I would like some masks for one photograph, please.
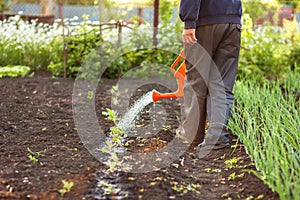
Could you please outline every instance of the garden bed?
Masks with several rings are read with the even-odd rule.
[[[114,199],[118,197],[126,199],[241,199],[280,199],[266,185],[252,174],[244,170],[255,169],[249,157],[245,152],[242,144],[236,142],[236,136],[231,136],[233,147],[218,151],[213,151],[204,158],[199,160],[193,148],[186,151],[180,158],[168,167],[153,172],[138,174],[117,171],[113,173],[108,172],[108,167],[96,160],[83,145],[77,133],[72,114],[72,95],[74,79],[51,78],[51,74],[45,73],[37,73],[33,78],[6,78],[0,79],[0,107],[1,111],[0,126],[0,199]],[[131,151],[145,152],[159,146],[164,141],[168,141],[173,137],[177,123],[175,116],[170,116],[169,122],[171,127],[167,130],[161,131],[156,136],[143,141],[136,140],[127,148]],[[98,88],[96,96],[96,109],[99,122],[104,129],[108,130],[110,125],[100,113],[110,107],[111,87],[117,82],[113,80],[104,80]],[[62,198],[60,191],[63,187],[62,180],[75,183],[73,187]],[[168,106],[179,109],[177,101],[170,101]]]

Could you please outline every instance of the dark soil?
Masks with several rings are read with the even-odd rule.
[[[0,199],[134,199],[245,199],[252,196],[252,199],[279,199],[278,195],[274,193],[261,181],[245,169],[255,169],[242,144],[238,143],[236,136],[231,136],[233,148],[227,148],[223,150],[214,151],[204,158],[199,159],[192,148],[185,152],[180,158],[168,167],[152,172],[140,174],[117,171],[110,174],[107,166],[96,160],[83,145],[77,133],[72,116],[72,101],[73,79],[52,78],[49,73],[37,73],[33,78],[6,78],[0,79],[0,109],[1,113],[0,122]],[[129,151],[144,152],[158,148],[173,137],[177,123],[175,115],[166,121],[170,126],[169,130],[161,130],[157,136],[141,141],[134,139],[128,148]],[[98,88],[96,101],[97,113],[101,126],[108,130],[111,123],[103,119],[101,113],[105,108],[109,108],[111,104],[111,96],[109,89],[117,82],[113,80],[105,80]],[[63,187],[62,180],[72,181],[75,185],[62,197],[58,191]],[[179,107],[176,101],[164,101],[177,114]],[[34,152],[39,152],[44,155],[31,155],[37,158],[37,163],[30,159],[29,148]],[[224,161],[237,158],[237,164],[229,168]],[[111,190],[106,186],[97,184],[100,180],[111,186]],[[235,179],[230,181],[227,177],[233,177],[232,173],[235,173]],[[142,89],[139,93],[145,93]]]

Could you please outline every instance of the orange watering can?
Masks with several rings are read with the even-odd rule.
[[[162,98],[182,98],[184,94],[183,91],[184,84],[185,74],[186,67],[185,62],[182,62],[179,67],[175,71],[175,67],[178,65],[182,58],[184,58],[184,51],[182,51],[171,66],[171,71],[176,79],[177,79],[177,83],[178,87],[177,91],[172,93],[159,93],[158,91],[154,90],[152,92],[152,96],[153,102],[155,102]]]

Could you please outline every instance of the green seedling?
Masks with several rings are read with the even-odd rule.
[[[118,115],[114,110],[107,108],[106,107],[106,111],[102,111],[102,115],[106,117],[106,120],[113,121],[116,125],[117,121],[117,115]]]
[[[87,97],[90,101],[92,99],[94,95],[93,91],[88,91]]]
[[[75,184],[71,181],[62,180],[63,188],[59,190],[60,195],[63,197],[65,194],[66,193],[71,191],[71,189],[74,185]]]
[[[39,152],[35,152],[33,151],[28,147],[27,146],[27,151],[31,154],[27,156],[29,157],[28,158],[35,163],[37,163],[39,161],[37,157],[44,156],[43,154]]]
[[[121,188],[118,187],[114,184],[109,183],[104,181],[105,180],[99,180],[97,184],[97,186],[102,188],[104,192],[104,195],[116,195],[118,194],[119,197],[120,194],[117,193],[123,193],[122,194],[122,196],[125,198],[129,196],[127,195],[129,195],[127,191],[122,191]]]
[[[115,125],[110,128],[110,130],[109,135],[111,140],[107,140],[106,142],[106,146],[102,147],[101,151],[104,153],[109,154],[109,157],[106,163],[110,168],[108,169],[112,172],[119,168],[126,168],[130,169],[130,166],[128,165],[123,164],[123,161],[119,159],[117,154],[119,145],[120,146],[128,146],[129,144],[127,143],[123,144],[124,138],[128,137],[125,133],[125,131],[121,128],[117,126],[117,120],[118,122],[117,114],[115,111],[108,108],[105,109],[107,110],[102,112],[102,115],[106,116],[106,119],[114,122]]]
[[[175,185],[175,186],[172,187],[173,190],[179,193],[182,193],[183,195],[187,193],[188,191],[188,189],[184,188],[185,187]]]
[[[179,164],[173,163],[172,166],[177,169],[179,168]]]
[[[238,175],[236,175],[236,172],[231,173],[228,177],[228,181],[233,180],[237,179],[235,178],[240,178],[244,177],[244,173],[242,173]]]
[[[220,169],[212,169],[212,173],[219,173],[223,170]]]
[[[36,152],[32,151],[28,146],[27,148],[28,152],[32,155],[39,156],[43,156],[45,155],[40,152]]]
[[[105,112],[104,110],[102,113],[103,116],[106,116],[106,120],[113,121],[115,125],[116,126],[111,127],[110,130],[110,136],[112,140],[113,140],[115,144],[119,146],[122,145],[123,139],[127,137],[124,130],[116,125],[118,120],[117,115],[117,113],[115,111],[108,108],[107,107]]]
[[[206,171],[204,172],[211,173],[219,173],[223,170],[219,169],[216,169],[207,168],[203,169]]]
[[[230,169],[238,167],[238,163],[237,165],[239,159],[235,157],[234,158],[227,160],[226,159],[224,163],[226,164],[226,169]]]
[[[211,171],[211,168],[205,168],[204,171],[208,173],[212,172]]]
[[[122,144],[123,139],[127,137],[127,136],[122,128],[114,126],[115,127],[111,127],[110,130],[110,135],[112,139],[116,145],[121,146]]]
[[[129,170],[130,168],[130,166],[123,164],[123,161],[119,159],[119,158],[116,152],[118,151],[117,146],[113,143],[107,140],[106,142],[106,146],[101,149],[102,152],[108,154],[109,156],[108,160],[104,163],[109,166],[109,170],[110,172],[114,172],[115,170],[120,168],[122,167],[123,169],[127,167]]]
[[[174,186],[171,188],[175,191],[179,193],[181,193],[181,195],[184,195],[190,191],[191,192],[193,192],[199,195],[200,193],[201,192],[197,190],[202,187],[201,186],[200,184],[190,184],[182,183],[178,184],[177,182],[174,182]]]
[[[28,158],[35,163],[39,162],[38,161],[38,159],[32,155],[29,155]]]
[[[170,130],[171,128],[171,126],[169,125],[163,125],[161,129],[164,131]]]
[[[226,154],[224,154],[219,158],[222,160],[225,158]]]
[[[223,198],[227,198],[229,195],[229,193],[225,193],[220,196]]]
[[[260,195],[256,197],[255,197],[251,195],[251,196],[248,197],[244,200],[259,200],[264,199],[264,195]]]
[[[116,194],[122,190],[119,188],[117,188],[113,185],[109,183],[105,182],[101,180],[100,181],[99,180],[97,184],[99,188],[100,186],[104,191],[104,195],[107,195]]]

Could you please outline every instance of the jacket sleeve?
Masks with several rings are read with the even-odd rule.
[[[196,22],[198,18],[199,12],[200,10],[201,0],[181,0],[180,2],[179,15],[180,19],[184,22],[184,28],[187,29],[192,28],[196,28]]]

